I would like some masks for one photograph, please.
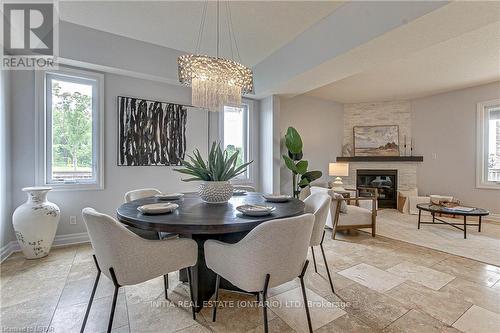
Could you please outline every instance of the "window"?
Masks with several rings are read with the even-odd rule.
[[[39,149],[43,163],[38,167],[40,175],[38,182],[58,188],[66,188],[93,189],[102,188],[103,181],[102,168],[102,135],[101,131],[102,117],[103,76],[99,74],[73,70],[66,71],[45,72],[40,80],[43,91],[39,99],[43,101],[43,121],[39,121],[41,142],[44,146]]]
[[[239,152],[237,161],[237,165],[242,165],[250,160],[249,129],[249,105],[243,105],[240,107],[225,106],[222,114],[221,135],[223,147],[231,154],[237,151]],[[250,171],[253,166],[252,165],[247,168],[247,171],[239,176],[236,180],[238,182],[250,182],[252,177],[250,177]]]
[[[500,100],[478,103],[477,119],[478,129],[478,143],[477,166],[477,187],[482,188],[493,188],[500,189]]]

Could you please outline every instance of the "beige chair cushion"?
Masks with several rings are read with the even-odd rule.
[[[417,204],[425,203],[429,203],[430,201],[430,197],[423,197],[415,196],[412,196],[408,197],[409,214],[414,215],[418,215],[419,208],[418,210],[417,206],[416,208]],[[424,210],[423,213],[425,213]]]
[[[301,190],[299,194],[299,200],[305,201],[304,200],[311,195],[311,190],[309,186],[307,186]]]
[[[239,288],[248,292],[257,292],[263,290],[266,274],[270,274],[269,288],[274,287],[292,280],[301,273],[306,258],[314,223],[314,214],[306,214],[296,217],[273,220],[262,223],[247,234],[242,240],[235,244],[228,244],[214,240],[207,240],[204,244],[206,266]]]
[[[371,224],[372,214],[370,210],[356,206],[350,206],[347,214],[343,213],[339,214],[338,226],[351,226]]]

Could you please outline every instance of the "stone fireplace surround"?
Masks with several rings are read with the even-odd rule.
[[[344,135],[343,144],[349,144],[353,145],[353,126],[395,125],[399,125],[399,140],[401,148],[405,135],[408,142],[411,137],[411,103],[407,101],[363,103],[344,104]],[[417,162],[349,162],[349,177],[343,177],[344,187],[356,188],[356,170],[361,169],[367,169],[386,170],[384,169],[397,170],[398,175],[397,184],[398,190],[408,190],[417,188]]]

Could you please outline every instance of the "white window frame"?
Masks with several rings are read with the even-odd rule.
[[[246,157],[247,161],[255,161],[247,167],[247,172],[232,179],[230,183],[234,184],[249,185],[256,186],[257,182],[257,157],[256,159],[257,149],[256,136],[255,132],[257,129],[256,124],[257,118],[254,109],[254,101],[245,99],[241,104],[246,107],[246,118],[245,116],[247,132],[245,140],[246,148],[245,150],[247,155]],[[219,136],[222,146],[225,147],[224,138],[224,117],[221,112],[219,119]]]
[[[476,159],[476,188],[489,189],[495,189],[500,190],[500,182],[489,181],[487,180],[488,166],[488,151],[487,153],[488,146],[489,124],[487,120],[487,109],[490,107],[500,105],[500,99],[497,99],[489,101],[477,103],[477,136]]]
[[[36,89],[35,88],[36,107],[36,130],[37,146],[35,150],[36,168],[36,184],[39,185],[53,187],[54,190],[100,190],[104,189],[104,135],[103,131],[104,127],[104,74],[79,69],[65,68],[63,69],[44,71],[35,71]],[[49,163],[53,157],[47,155],[51,153],[51,129],[49,121],[50,111],[47,106],[50,101],[47,98],[47,78],[51,76],[62,78],[66,78],[70,81],[77,82],[83,82],[90,80],[97,82],[93,89],[93,119],[92,117],[93,125],[93,163],[92,168],[96,178],[91,181],[85,181],[61,183],[57,183],[49,182],[49,174],[51,170]]]

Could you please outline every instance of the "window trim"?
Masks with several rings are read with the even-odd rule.
[[[35,94],[35,119],[36,123],[35,132],[35,136],[37,139],[37,145],[35,150],[36,170],[35,181],[37,185],[49,186],[56,190],[104,190],[104,101],[105,97],[104,92],[104,74],[79,69],[67,68],[55,70],[41,71],[35,71],[35,81],[36,85]],[[95,134],[96,139],[93,145],[94,155],[98,161],[93,162],[93,170],[96,174],[96,180],[91,182],[69,183],[58,184],[48,183],[48,175],[49,169],[47,155],[50,144],[48,144],[48,136],[51,130],[47,126],[47,118],[49,111],[47,110],[46,89],[47,76],[54,75],[58,77],[65,76],[74,79],[75,82],[82,82],[86,79],[95,80],[97,83],[93,91],[97,96],[94,100],[97,116],[93,118],[93,128],[95,128]]]
[[[487,158],[485,158],[489,133],[488,128],[489,125],[486,121],[486,111],[488,107],[493,106],[500,105],[500,99],[493,100],[477,103],[477,114],[476,119],[477,123],[476,158],[476,188],[487,189],[493,189],[500,190],[500,182],[488,181],[487,178]]]
[[[240,176],[232,179],[231,182],[232,184],[249,185],[255,186],[257,181],[257,174],[256,176],[257,169],[256,164],[257,158],[255,157],[256,153],[255,134],[254,132],[256,127],[255,125],[256,119],[254,108],[254,101],[245,99],[241,102],[246,108],[247,115],[246,119],[247,134],[245,139],[247,148],[246,153],[247,161],[255,161],[249,165],[247,169],[247,177],[242,177]],[[221,111],[219,119],[219,139],[224,147],[224,116]]]

